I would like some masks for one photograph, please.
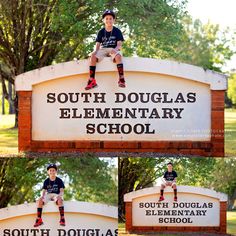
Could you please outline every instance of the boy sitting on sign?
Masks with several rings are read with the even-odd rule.
[[[160,202],[164,200],[164,195],[163,197],[165,187],[167,186],[171,186],[173,188],[174,192],[174,201],[177,201],[177,187],[176,182],[177,174],[173,169],[173,165],[170,161],[167,165],[167,169],[168,169],[165,173],[163,177],[164,179],[164,183],[161,184],[160,196],[159,201]]]
[[[89,78],[87,86],[84,88],[87,90],[91,89],[97,86],[97,84],[95,78],[96,63],[100,61],[106,56],[110,56],[112,59],[112,61],[116,63],[119,75],[119,79],[118,83],[119,87],[125,87],[124,71],[123,70],[122,56],[120,50],[121,50],[122,42],[124,39],[121,31],[117,27],[113,26],[116,17],[114,12],[111,10],[106,10],[103,14],[102,16],[105,27],[100,30],[97,35],[96,42],[96,47],[95,51],[91,54],[90,65],[90,78]]]
[[[56,176],[57,172],[57,166],[54,164],[50,164],[47,168],[48,173],[49,177],[44,181],[42,195],[38,202],[37,217],[34,227],[37,227],[43,224],[42,217],[41,219],[43,205],[48,203],[49,201],[53,201],[58,205],[60,214],[60,224],[61,226],[65,226],[64,210],[63,201],[64,188],[65,188],[64,184],[62,180]]]

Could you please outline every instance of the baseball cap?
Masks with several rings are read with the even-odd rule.
[[[53,169],[57,170],[57,166],[54,164],[50,164],[47,166],[47,170],[51,169],[49,168],[55,168]]]
[[[109,9],[105,10],[102,16],[103,19],[106,15],[112,15],[114,19],[116,18],[115,13],[111,10],[107,10]]]

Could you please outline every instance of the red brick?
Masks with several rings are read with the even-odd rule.
[[[139,142],[135,141],[119,141],[121,142],[113,141],[104,141],[104,147],[105,149],[108,148],[122,149],[126,148],[131,149],[133,148],[138,149],[139,147]]]
[[[102,142],[98,141],[76,141],[75,143],[75,147],[78,148],[91,148],[89,149],[93,148],[92,149],[96,148],[100,148],[100,143]]]

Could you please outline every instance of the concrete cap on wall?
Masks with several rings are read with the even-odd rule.
[[[214,190],[209,189],[200,187],[188,186],[178,186],[177,189],[178,189],[178,193],[186,193],[202,195],[214,198],[219,199],[220,202],[224,202],[227,201],[228,198],[226,194],[214,191]],[[155,194],[159,194],[160,192],[160,186],[156,186],[154,187],[146,188],[128,193],[124,195],[124,201],[127,202],[132,202],[133,199],[140,197],[142,197]],[[167,187],[165,190],[165,193],[173,193],[173,189],[171,187]]]
[[[107,217],[117,219],[118,215],[118,212],[117,207],[107,205],[103,204],[87,202],[71,201],[64,201],[65,212],[85,214],[89,214]],[[0,220],[8,219],[11,218],[24,215],[29,215],[36,214],[37,210],[37,208],[36,203],[28,203],[24,204],[13,206],[8,207],[0,209]],[[58,208],[56,204],[53,202],[49,202],[48,204],[44,206],[43,212],[46,213],[51,213],[58,212]]]
[[[178,77],[202,83],[209,85],[211,90],[227,90],[227,76],[210,70],[204,70],[203,68],[187,64],[172,61],[148,58],[132,57],[123,59],[124,67],[125,72],[136,72],[153,73],[172,76]],[[32,91],[32,86],[40,83],[59,78],[83,74],[87,74],[89,71],[89,61],[87,58],[86,60],[72,61],[53,65],[34,70],[21,74],[16,77],[15,83],[16,91]],[[101,62],[97,64],[96,72],[104,72],[117,71],[116,64],[112,62],[110,58],[106,57]]]

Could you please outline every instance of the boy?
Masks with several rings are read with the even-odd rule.
[[[160,196],[159,201],[160,202],[164,200],[164,195],[163,197],[164,192],[164,188],[167,186],[171,186],[173,188],[174,192],[174,201],[177,201],[177,187],[176,182],[177,174],[173,169],[173,165],[170,161],[167,165],[167,169],[169,169],[165,172],[164,176],[164,180],[165,182],[161,184]]]
[[[37,217],[34,227],[37,227],[43,224],[42,217],[41,219],[43,205],[50,201],[53,201],[58,205],[60,214],[60,224],[61,226],[65,226],[64,210],[63,201],[63,195],[65,186],[62,180],[56,176],[57,172],[57,166],[54,164],[50,164],[47,168],[47,170],[49,177],[44,181],[42,195],[38,202]]]
[[[117,27],[113,26],[116,17],[114,12],[110,10],[106,10],[103,14],[102,16],[105,27],[101,29],[98,33],[96,40],[96,47],[95,51],[91,54],[90,65],[90,77],[87,85],[84,90],[88,90],[93,88],[97,86],[97,84],[95,78],[96,63],[100,61],[106,56],[111,56],[112,60],[117,64],[118,73],[119,75],[119,79],[118,83],[119,87],[125,87],[124,71],[123,70],[122,56],[120,50],[121,50],[122,42],[124,39],[122,33]]]

